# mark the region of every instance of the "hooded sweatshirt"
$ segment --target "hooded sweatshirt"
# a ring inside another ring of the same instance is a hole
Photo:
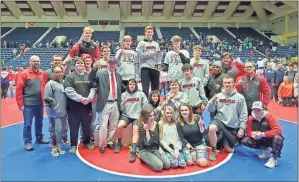
[[[149,102],[146,96],[143,92],[139,91],[133,92],[135,93],[130,93],[126,91],[127,92],[122,93],[121,96],[121,101],[122,101],[120,105],[122,112],[123,115],[133,119],[138,119],[138,117],[143,105]]]
[[[199,61],[195,60],[195,58],[193,58],[190,60],[190,64],[193,68],[193,76],[197,77],[198,78],[203,81],[204,86],[208,84],[207,83],[209,78],[209,61],[205,59],[200,58]]]
[[[49,80],[45,87],[45,91],[44,98],[46,106],[46,110],[48,117],[58,118],[66,116],[67,112],[66,110],[67,108],[67,97],[64,91],[63,80],[58,81],[54,80]]]
[[[135,51],[128,49],[121,49],[119,50],[118,50],[115,57],[119,64],[120,64],[117,70],[118,73],[122,76],[122,80],[124,80],[126,81],[133,78],[137,78],[138,76],[138,69],[137,71],[138,66],[136,65],[138,62],[136,59],[136,55]],[[124,51],[123,52],[123,53],[120,52]]]
[[[223,88],[220,93],[216,94],[217,99],[214,102],[212,99],[208,102],[208,106],[207,107],[209,112],[214,112],[216,109],[216,114],[214,118],[218,119],[219,120],[228,127],[237,129],[239,128],[246,129],[246,122],[248,114],[246,103],[244,96],[239,93],[238,93],[236,89],[232,91],[232,93],[228,95],[224,92]]]
[[[161,64],[161,57],[159,53],[160,50],[159,45],[157,42],[153,41],[144,40],[139,42],[136,49],[137,57],[137,58],[140,62],[139,68],[145,68],[156,69],[157,64]],[[156,51],[156,55],[153,55],[153,52]]]
[[[174,51],[169,51],[168,53],[167,51],[165,58],[164,63],[168,65],[168,74],[167,74],[169,82],[171,80],[181,80],[184,76],[182,69],[183,63],[182,59],[181,58],[180,54],[176,54]],[[180,53],[182,53],[184,56],[185,57],[189,58],[189,52],[186,50],[180,50]]]
[[[277,135],[277,136],[281,136],[282,134],[281,126],[280,125],[277,119],[266,110],[264,110],[264,111],[261,118],[259,119],[255,119],[257,118],[253,112],[252,111],[252,115],[248,118],[246,125],[247,125],[246,129],[247,133],[247,136],[251,137],[253,131],[258,131],[262,132],[264,137],[267,138],[271,138]]]

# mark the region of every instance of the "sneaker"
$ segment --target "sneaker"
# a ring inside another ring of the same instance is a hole
[[[62,150],[59,146],[58,150],[60,155],[62,155],[66,153],[66,152],[63,148]]]
[[[77,148],[76,146],[72,146],[70,150],[69,151],[70,153],[75,154],[76,154]]]
[[[209,154],[209,158],[211,161],[215,161],[216,159],[216,151],[212,151],[210,155]]]
[[[83,144],[83,148],[88,148],[86,149],[94,150],[95,146],[94,148],[94,144],[88,143],[90,144]]]
[[[114,149],[114,153],[119,153],[122,147],[122,143],[120,142],[119,142]]]
[[[134,163],[136,160],[136,153],[134,152],[130,152],[130,156],[129,161],[130,163]]]
[[[43,138],[42,139],[38,139],[36,140],[36,144],[49,144],[49,141],[48,141]]]
[[[269,147],[265,150],[261,150],[263,151],[259,154],[258,155],[259,158],[262,159],[269,158],[272,151],[273,150]]]
[[[33,148],[31,143],[27,143],[25,146],[25,149],[28,151],[33,151],[35,149]]]
[[[277,159],[276,159],[272,157],[265,163],[265,167],[269,168],[273,168],[277,166],[278,164],[278,163]]]
[[[51,153],[53,157],[59,157],[60,154],[58,148],[56,147],[52,147]]]

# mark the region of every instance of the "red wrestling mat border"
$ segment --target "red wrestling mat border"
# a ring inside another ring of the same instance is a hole
[[[233,153],[230,154],[226,153],[218,153],[217,160],[213,162],[210,161],[210,165],[207,167],[192,166],[188,166],[184,169],[180,168],[176,169],[164,170],[161,172],[155,172],[150,169],[137,158],[136,163],[129,163],[129,153],[130,151],[128,147],[124,147],[119,154],[115,154],[112,149],[107,148],[105,153],[103,154],[100,153],[99,148],[95,148],[94,151],[83,148],[81,144],[78,147],[77,156],[86,164],[94,168],[108,173],[112,173],[118,175],[133,177],[150,178],[160,178],[179,177],[192,175],[201,173],[209,171],[214,169],[220,166],[228,161],[232,157]],[[209,154],[211,149],[208,149]]]

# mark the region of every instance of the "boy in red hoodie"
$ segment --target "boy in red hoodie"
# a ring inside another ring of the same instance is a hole
[[[263,152],[257,156],[262,159],[270,157],[268,161],[264,165],[269,168],[273,168],[278,165],[277,158],[280,158],[281,151],[283,146],[283,140],[281,127],[279,123],[275,117],[263,108],[263,102],[257,101],[253,103],[252,110],[252,115],[248,119],[246,125],[247,136],[242,139],[241,143],[246,146],[255,149],[266,148]],[[272,152],[272,157],[269,156]]]

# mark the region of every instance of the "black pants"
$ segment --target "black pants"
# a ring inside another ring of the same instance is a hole
[[[286,98],[282,98],[282,105],[285,106],[293,106],[294,104],[293,99],[295,98],[291,97],[284,97]]]
[[[159,90],[159,86],[160,72],[158,70],[147,68],[142,68],[141,71],[141,79],[142,89],[146,96],[148,97],[149,95],[149,84],[151,84],[151,89],[152,91],[157,90]]]
[[[122,88],[121,92],[123,93],[127,91],[126,90],[128,85],[128,80],[122,80]]]
[[[70,130],[71,146],[77,146],[78,142],[78,137],[79,127],[81,123],[83,134],[83,143],[86,144],[90,143],[90,127],[92,119],[92,111],[87,110],[89,109],[84,108],[80,107],[82,108],[74,109],[70,109],[68,112],[68,121]]]
[[[7,97],[8,87],[9,89],[9,84],[1,83],[1,98],[6,98]]]

